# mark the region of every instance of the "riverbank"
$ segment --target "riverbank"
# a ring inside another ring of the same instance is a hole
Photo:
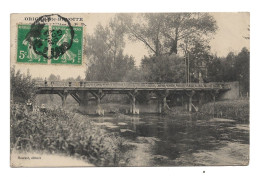
[[[199,112],[200,115],[201,113],[201,116],[210,117],[215,116],[213,117],[221,118],[225,118],[235,120],[241,122],[245,122],[245,123],[249,122],[249,100],[247,99],[239,100],[229,100],[219,101],[215,102],[215,104],[212,102],[205,104],[202,106]]]
[[[88,116],[82,115],[77,113],[67,112],[61,109],[47,110],[44,112],[34,112],[28,111],[25,105],[11,105],[11,154],[29,154],[34,153],[47,154],[51,156],[62,155],[67,157],[68,159],[76,157],[88,163],[98,166],[126,166],[127,158],[121,149],[127,149],[125,142],[125,140],[118,135],[107,131],[94,124],[88,118]]]

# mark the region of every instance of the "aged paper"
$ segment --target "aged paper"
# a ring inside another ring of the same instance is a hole
[[[11,118],[11,127],[10,148],[11,167],[74,167],[103,166],[208,166],[249,165],[249,108],[250,18],[250,13],[196,13],[91,13],[11,14]]]

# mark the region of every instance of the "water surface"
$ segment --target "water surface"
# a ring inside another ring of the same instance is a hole
[[[183,165],[187,166],[194,165],[246,165],[248,162],[249,136],[249,124],[242,124],[232,120],[216,118],[206,120],[192,119],[190,115],[176,116],[174,117],[158,115],[137,115],[139,116],[115,115],[110,114],[104,117],[93,117],[91,118],[96,124],[110,132],[114,132],[125,138],[129,143],[135,147],[132,153],[133,154],[129,166],[176,166]]]

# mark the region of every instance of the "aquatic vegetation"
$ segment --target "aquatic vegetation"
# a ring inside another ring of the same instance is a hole
[[[227,100],[223,101],[219,101],[215,103],[215,109],[214,107],[214,103],[210,103],[203,105],[200,111],[202,113],[207,116],[212,115],[214,113],[214,117],[224,118],[228,118],[244,122],[248,122],[249,120],[249,100]]]
[[[35,151],[53,154],[63,153],[69,156],[75,156],[88,161],[98,166],[125,166],[128,160],[124,152],[125,145],[125,140],[114,133],[109,133],[95,125],[87,117],[77,113],[67,112],[61,109],[56,109],[52,110],[48,109],[44,112],[37,111],[33,112],[27,110],[26,106],[19,104],[11,105],[11,149],[22,152],[33,152]]]

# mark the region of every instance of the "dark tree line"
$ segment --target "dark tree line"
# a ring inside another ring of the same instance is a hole
[[[224,82],[239,81],[241,94],[246,95],[250,90],[250,53],[248,49],[247,48],[243,48],[237,55],[232,52],[231,52],[225,57],[219,58],[221,57],[216,57],[210,61],[208,68],[208,81],[217,82]]]

